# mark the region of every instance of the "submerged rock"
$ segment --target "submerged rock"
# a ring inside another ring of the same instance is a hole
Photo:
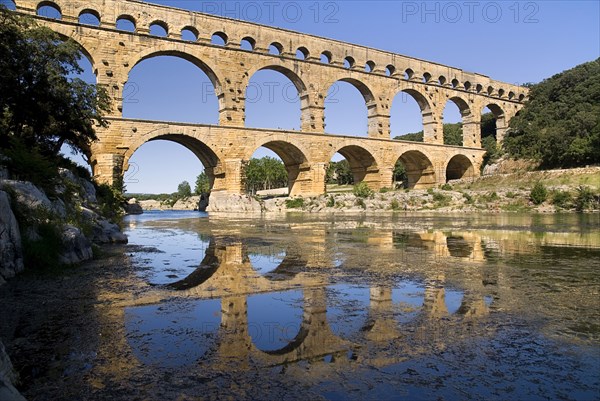
[[[7,279],[13,277],[24,269],[23,260],[23,254],[21,242],[21,236],[19,226],[11,207],[9,196],[6,192],[0,191],[0,285]]]

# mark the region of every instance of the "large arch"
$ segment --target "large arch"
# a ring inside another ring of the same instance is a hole
[[[222,80],[218,69],[195,56],[187,52],[183,49],[171,48],[165,48],[157,50],[156,48],[151,48],[139,53],[133,58],[134,62],[130,64],[130,67],[126,74],[129,76],[134,67],[143,61],[152,58],[162,56],[171,56],[181,58],[192,63],[208,76],[213,86],[219,102],[219,110],[223,109],[223,91]]]
[[[175,53],[155,52],[139,60],[129,71],[126,82],[123,88],[122,115],[126,118],[137,118],[145,120],[175,121],[187,123],[219,125],[221,107],[218,95],[216,76],[210,68],[195,58],[183,57],[181,53]]]
[[[407,180],[406,187],[418,189],[430,187],[432,185],[436,183],[435,171],[432,163],[429,157],[423,153],[417,150],[410,150],[403,153],[398,159],[404,166],[406,172]]]
[[[354,184],[364,181],[371,187],[379,189],[380,184],[378,174],[378,166],[375,158],[369,150],[357,145],[346,145],[337,150],[330,155],[330,160],[337,153],[343,156],[348,162],[354,178]]]
[[[496,103],[488,103],[483,106],[480,113],[483,113],[486,107],[491,111],[494,116],[496,120],[496,140],[498,144],[501,144],[507,132],[508,126],[505,113],[502,107]]]
[[[448,99],[448,102],[454,103],[458,108],[460,113],[462,125],[462,146],[480,148],[481,140],[479,129],[479,125],[467,101],[458,96],[453,96]]]
[[[375,121],[378,117],[377,103],[373,94],[370,88],[360,80],[349,77],[345,77],[335,81],[328,87],[327,94],[324,101],[325,110],[324,112],[326,132],[335,133],[340,133],[355,136],[357,131],[348,132],[337,132],[338,130],[343,131],[337,127],[332,130],[327,128],[327,125],[332,126],[331,119],[328,122],[328,117],[331,117],[331,109],[340,106],[333,106],[349,100],[339,95],[345,95],[343,86],[338,85],[339,82],[348,84],[358,91],[364,102],[364,108],[361,107],[361,110],[334,110],[335,115],[339,114],[343,118],[341,121],[346,121],[351,116],[354,118],[363,118],[357,116],[362,115],[363,111],[366,118],[366,124],[364,125],[366,136],[376,135],[377,128],[377,122]],[[334,121],[335,125],[340,125],[339,121]],[[362,129],[359,129],[360,133],[362,134]]]
[[[297,184],[299,180],[303,180],[303,176],[309,169],[307,161],[306,153],[297,146],[284,140],[266,140],[259,143],[250,153],[245,155],[244,160],[249,160],[256,151],[261,147],[268,149],[275,153],[283,162],[288,175],[288,194],[292,196],[302,191]]]
[[[258,124],[248,123],[250,114],[259,111],[254,111],[253,104],[260,103],[258,107],[262,109],[265,101],[275,103],[271,106],[275,108],[277,113],[281,113],[283,119],[287,120],[287,118],[292,111],[286,105],[293,104],[292,108],[295,108],[295,104],[298,103],[298,117],[297,124],[289,125],[289,121],[281,123],[284,127],[261,126],[261,128],[281,128],[293,130],[300,130],[302,125],[302,121],[310,120],[309,110],[308,107],[310,103],[306,85],[300,76],[291,70],[283,66],[270,64],[257,67],[248,72],[248,79],[244,83],[246,88],[245,97],[246,101],[245,108],[245,116],[246,126],[254,126]],[[271,80],[262,87],[256,88],[257,92],[254,97],[250,96],[248,92],[251,88],[254,78],[264,72],[278,73],[274,75],[282,75]],[[274,82],[282,76],[290,82],[285,83],[281,82]],[[292,89],[293,86],[295,93]]]
[[[204,167],[211,189],[214,187],[216,171],[221,164],[221,159],[209,146],[199,139],[178,131],[166,128],[159,130],[153,131],[137,136],[136,141],[130,144],[123,157],[122,176],[126,173],[129,168],[129,161],[134,153],[144,144],[152,141],[163,140],[170,141],[181,145],[192,152],[200,161]]]
[[[448,162],[446,168],[446,182],[453,180],[468,178],[475,178],[475,169],[473,164],[470,159],[466,156],[462,155],[454,155]]]
[[[421,112],[423,135],[423,142],[435,142],[436,135],[441,135],[441,133],[436,133],[435,131],[436,123],[430,103],[426,96],[417,90],[416,89],[406,88],[397,93],[394,97],[395,100],[399,96],[410,96],[417,104]]]

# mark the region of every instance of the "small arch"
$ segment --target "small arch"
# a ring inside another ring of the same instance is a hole
[[[406,80],[410,80],[413,79],[414,75],[414,71],[412,69],[408,68],[405,71],[404,77]]]
[[[278,56],[282,55],[283,51],[283,45],[277,42],[274,42],[270,44],[269,49],[269,54]]]
[[[430,73],[426,72],[423,75],[423,82],[425,83],[429,83],[432,77],[432,75]]]
[[[471,89],[472,85],[469,81],[465,81],[464,86],[465,90],[469,91]]]
[[[344,67],[348,69],[350,69],[354,67],[355,65],[355,60],[353,57],[349,56],[346,56],[344,60]]]
[[[391,76],[395,73],[396,69],[395,66],[394,66],[390,64],[386,66],[385,73],[386,76]]]
[[[255,50],[256,46],[256,40],[249,36],[245,36],[247,37],[242,38],[240,42],[240,47],[242,50],[253,51]]]
[[[447,81],[446,77],[442,76],[439,76],[438,79],[438,83],[443,86],[444,85],[445,85]]]
[[[524,94],[520,94],[518,98],[521,102],[525,100],[525,96]]]
[[[168,35],[168,25],[163,21],[158,20],[153,22],[149,25],[149,31],[150,35],[154,36],[163,37],[167,37]]]
[[[369,60],[368,62],[367,60],[365,67],[365,71],[369,73],[374,72],[376,65],[373,61]]]
[[[505,90],[501,88],[498,91],[498,97],[503,97],[505,92]]]
[[[487,94],[490,95],[492,95],[494,91],[494,88],[492,86],[488,86],[487,90]]]
[[[0,5],[4,5],[8,10],[15,11],[16,9],[16,5],[14,0],[1,0],[0,3]]]
[[[219,46],[226,46],[228,43],[228,36],[223,32],[219,31],[212,34],[211,39],[211,44]]]
[[[508,99],[512,99],[511,100],[515,97],[515,93],[512,91],[510,91],[508,95]]]
[[[417,189],[430,187],[435,184],[435,171],[432,163],[428,157],[420,151],[415,150],[411,150],[402,154],[397,160],[404,166],[406,178],[405,188],[415,188]]]
[[[43,1],[38,4],[36,14],[39,16],[51,19],[62,20],[62,12],[60,7],[56,3],[49,1]]]
[[[306,60],[309,58],[310,54],[309,50],[305,47],[299,47],[296,51],[296,58],[300,60]]]
[[[136,22],[135,18],[130,15],[121,15],[117,18],[116,23],[116,29],[124,31],[135,32],[136,30]]]
[[[371,170],[377,170],[377,164],[375,158],[369,151],[362,147],[355,145],[348,145],[336,151],[336,152],[343,156],[348,162],[350,166],[355,184],[365,181]]]
[[[453,79],[451,82],[451,84],[453,88],[457,88],[459,85],[459,81],[457,79]]]
[[[333,60],[333,57],[331,52],[327,51],[323,51],[320,56],[320,62],[326,64],[331,64]]]
[[[483,91],[483,86],[481,84],[477,84],[476,87],[476,91],[477,93],[481,93],[482,89]]]
[[[195,42],[198,40],[199,36],[199,32],[195,27],[189,26],[187,26],[181,29],[181,39],[185,41]]]
[[[446,182],[453,180],[470,178],[474,178],[475,170],[472,162],[467,156],[463,155],[454,155],[449,161],[446,168]]]
[[[98,12],[94,10],[90,9],[84,9],[79,15],[78,23],[88,25],[95,26],[100,26],[100,16]]]

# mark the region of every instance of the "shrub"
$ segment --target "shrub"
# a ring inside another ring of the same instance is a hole
[[[355,199],[355,205],[360,207],[364,209],[366,209],[366,205],[363,198],[359,197]]]
[[[45,222],[37,225],[37,233],[39,236],[34,240],[30,239],[25,236],[23,239],[23,252],[24,262],[26,266],[36,269],[51,269],[59,266],[59,252],[63,248],[61,236],[57,225],[49,222]]]
[[[580,185],[577,189],[577,195],[575,199],[575,207],[578,212],[581,212],[586,210],[592,208],[596,200],[594,194],[590,188],[586,186]]]
[[[517,195],[517,194],[511,191],[510,191],[505,194],[505,195],[507,198],[512,199],[516,197]]]
[[[122,206],[127,202],[118,183],[111,186],[107,184],[96,184],[96,193],[99,205],[101,210],[101,214],[114,221],[118,219],[122,215],[123,211]]]
[[[330,208],[335,206],[335,200],[333,196],[329,196],[327,200],[326,207],[330,207]]]
[[[428,188],[427,190],[427,194],[432,195],[433,195],[434,191],[433,188]]]
[[[556,207],[566,209],[570,208],[572,203],[573,199],[572,195],[567,191],[555,191],[552,196],[552,202]]]
[[[538,205],[542,204],[546,200],[548,196],[548,192],[546,188],[541,182],[537,182],[532,189],[530,193],[530,198],[532,202],[536,205]]]
[[[441,206],[448,206],[452,198],[449,196],[439,192],[435,192],[433,195],[433,200]]]
[[[453,188],[450,184],[446,183],[440,187],[442,188],[441,189],[446,191],[450,191],[454,189]]]
[[[382,193],[386,193],[392,191],[392,189],[388,187],[384,187],[380,189],[379,192]]]
[[[373,195],[373,190],[368,187],[367,183],[363,181],[353,186],[353,194],[358,197],[361,198],[365,198],[369,197]]]
[[[462,194],[466,201],[466,203],[471,204],[474,202],[473,198],[470,194],[463,192]]]
[[[392,199],[390,206],[392,210],[400,210],[400,204],[397,199]]]
[[[304,207],[304,199],[302,198],[296,198],[292,199],[288,199],[285,201],[286,207],[287,208],[289,209],[300,208]]]

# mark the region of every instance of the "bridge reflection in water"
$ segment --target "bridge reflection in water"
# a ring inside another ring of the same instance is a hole
[[[212,236],[200,235],[195,248],[204,251],[200,265],[186,276],[174,281],[157,284],[148,296],[131,299],[123,310],[128,347],[141,363],[162,366],[193,365],[203,360],[213,369],[284,365],[300,361],[346,365],[369,363],[376,366],[393,364],[427,352],[437,343],[440,347],[452,338],[462,338],[461,331],[474,329],[464,323],[466,319],[478,319],[488,314],[492,296],[486,293],[480,271],[475,270],[467,277],[452,277],[447,281],[444,264],[460,262],[475,264],[485,259],[482,238],[476,234],[431,232],[341,230],[334,233],[323,227],[314,227],[307,230],[299,230],[289,239],[246,237],[238,233],[213,231]],[[438,267],[417,271],[405,270],[410,276],[389,277],[390,271],[399,265],[419,266],[428,263]],[[367,261],[355,253],[365,252],[357,243],[379,251],[377,258]],[[163,302],[170,298],[183,300],[179,302]]]

